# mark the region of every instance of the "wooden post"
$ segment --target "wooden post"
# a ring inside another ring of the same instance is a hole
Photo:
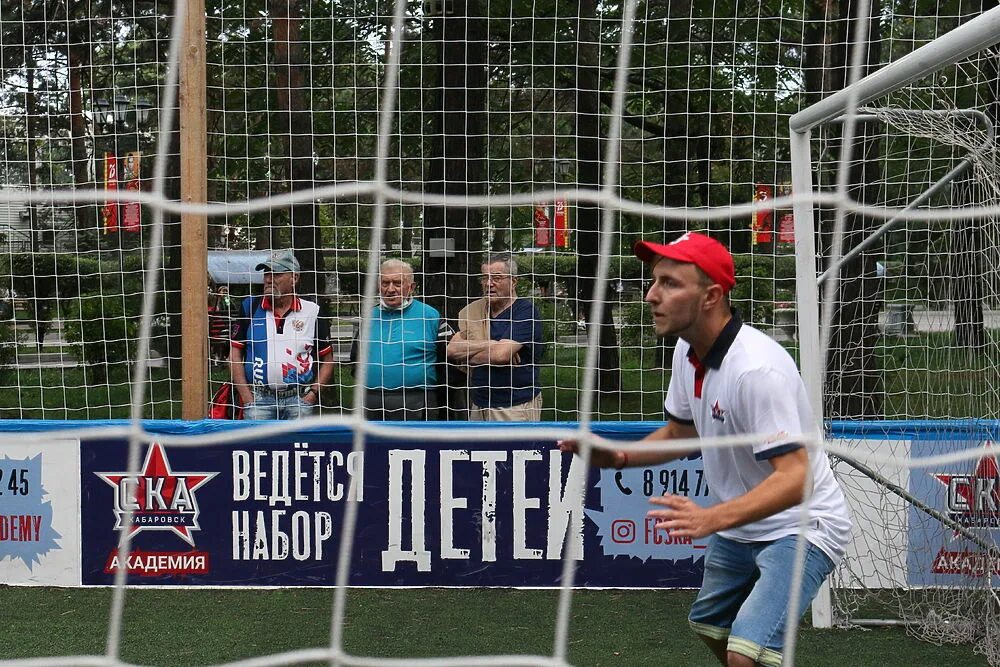
[[[187,421],[206,417],[208,396],[207,217],[202,214],[184,213],[181,217],[181,239],[182,417]],[[205,203],[207,199],[206,80],[206,36],[204,0],[187,0],[185,4],[184,43],[179,62],[180,190],[182,203]]]

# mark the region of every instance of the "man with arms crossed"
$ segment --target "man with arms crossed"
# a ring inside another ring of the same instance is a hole
[[[517,260],[509,254],[490,255],[483,264],[481,281],[485,299],[473,302],[459,313],[459,330],[447,344],[447,357],[451,362],[470,369],[469,387],[470,393],[469,417],[471,421],[537,421],[541,419],[542,399],[538,363],[545,352],[540,315],[532,302],[516,295]]]
[[[730,306],[728,292],[735,284],[734,260],[722,244],[701,234],[689,233],[666,245],[639,241],[634,250],[637,257],[652,267],[653,282],[646,295],[658,336],[678,335],[665,405],[668,423],[644,439],[659,440],[773,433],[766,442],[702,450],[706,476],[716,504],[704,509],[685,496],[665,495],[650,501],[661,508],[649,511],[658,528],[678,537],[700,538],[709,536],[702,587],[689,615],[689,624],[724,666],[781,665],[790,586],[800,528],[800,502],[808,502],[807,544],[797,617],[801,616],[841,556],[850,538],[851,525],[844,497],[823,452],[810,453],[794,437],[818,432],[795,362],[777,342],[743,322]],[[592,463],[601,467],[654,466],[692,453],[594,449]],[[560,442],[563,451],[579,451],[577,441]],[[811,480],[812,495],[805,493]]]

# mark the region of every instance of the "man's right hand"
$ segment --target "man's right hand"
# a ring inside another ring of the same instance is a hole
[[[592,466],[602,468],[621,468],[627,460],[623,452],[618,450],[610,450],[591,447],[591,458],[590,462]],[[557,444],[561,452],[569,452],[579,455],[581,446],[579,441],[574,439],[560,440]]]

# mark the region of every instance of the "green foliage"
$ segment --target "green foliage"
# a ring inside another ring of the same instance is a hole
[[[574,253],[526,253],[517,256],[518,268],[520,277],[519,282],[523,289],[530,285],[542,286],[551,291],[557,282],[564,284],[577,279],[580,273],[580,257]],[[343,254],[327,262],[327,270],[337,273],[341,294],[360,294],[367,269],[367,257],[357,254]],[[641,263],[631,258],[626,258],[622,261],[613,263],[609,268],[609,280],[616,280],[620,278],[633,281],[641,281],[643,268]],[[413,267],[417,280],[421,283],[422,258],[417,256],[402,258]]]
[[[138,321],[136,316],[141,308],[140,297],[125,298],[121,293],[112,292],[103,294],[86,294],[75,301],[64,330],[67,340],[80,344],[74,347],[74,355],[92,372],[94,381],[103,382],[107,379],[109,368],[125,364],[135,356]]]
[[[0,320],[0,375],[4,375],[16,367],[16,353],[17,337],[13,320]]]
[[[954,348],[952,332],[919,333],[907,339],[883,337],[878,351],[884,372],[884,385],[885,395],[884,414],[886,419],[897,419],[910,417],[983,419],[997,414],[996,402],[992,393],[983,389],[996,385],[996,370],[1000,365],[1000,340],[995,331],[987,331],[987,345],[981,351]]]
[[[543,323],[543,340],[550,345],[560,336],[574,335],[578,333],[577,323],[566,300],[554,299],[534,299],[533,302],[538,310]]]
[[[0,264],[0,275],[21,297],[37,300],[40,304],[38,316],[47,315],[52,311],[50,307],[56,300],[75,296],[81,292],[96,288],[99,282],[99,261],[74,254],[57,253],[21,253],[5,256]]]
[[[580,263],[586,260],[575,253],[560,252],[558,253],[526,253],[517,256],[519,274],[536,282],[555,279],[575,278],[580,275]],[[643,274],[643,265],[631,255],[611,262],[608,268],[608,279],[641,279]]]
[[[734,254],[734,260],[737,282],[730,295],[734,307],[738,309],[745,322],[759,326],[774,324],[774,309],[776,303],[787,303],[794,305],[795,266],[793,256],[778,256],[747,254]]]
[[[711,3],[645,3],[635,24],[634,62],[625,93],[617,195],[645,205],[700,208],[750,202],[754,184],[788,181],[787,116],[821,93],[823,68],[816,57],[844,61],[842,46],[825,47],[842,25],[838,10],[818,21],[819,4],[738,3],[723,0]],[[413,4],[401,48],[397,107],[386,166],[390,185],[414,192],[438,188],[437,162],[454,139],[485,133],[482,154],[468,156],[474,194],[528,193],[580,181],[588,147],[608,136],[613,72],[622,36],[622,3],[571,4],[548,0],[532,3],[490,0],[481,21],[470,21],[468,59],[489,66],[469,69],[466,89],[485,95],[485,114],[470,108],[469,121],[438,127],[435,106],[452,82],[437,79],[444,48],[437,32],[443,21],[421,20]],[[379,114],[389,35],[388,6],[370,2],[223,0],[207,6],[209,124],[207,153],[212,200],[236,203],[308,185],[370,180],[375,172]],[[8,184],[26,184],[28,165],[37,164],[35,185],[41,189],[82,177],[76,188],[92,187],[74,146],[69,100],[93,100],[117,90],[157,100],[166,65],[170,16],[161,3],[136,3],[129,15],[112,18],[115,2],[97,0],[86,3],[4,2],[0,24],[7,84],[0,93],[8,113],[0,122],[6,137],[39,137],[38,143],[10,140],[0,171]],[[13,257],[0,271],[0,278],[24,296],[40,329],[56,313],[77,321],[75,335],[92,347],[107,339],[129,340],[129,320],[137,316],[138,264],[93,258],[30,254]],[[774,302],[793,301],[792,261],[747,255],[738,257],[739,283],[732,297],[749,323],[772,324]],[[884,59],[893,59],[960,23],[970,10],[959,3],[921,0],[905,13],[883,7]],[[378,207],[368,196],[334,198],[317,204],[321,247],[366,248]],[[913,241],[924,264],[890,271],[891,299],[949,298],[949,255],[940,236]],[[628,253],[637,237],[664,238],[699,224],[628,211],[617,214],[611,279],[641,279],[642,267]],[[290,241],[290,209],[282,207],[210,221],[215,232],[229,226],[233,247],[262,247]],[[531,244],[533,208],[496,206],[481,213],[493,237],[480,242],[475,230],[468,251]],[[554,289],[557,283],[571,284],[597,261],[562,251],[522,256],[523,281]],[[387,205],[386,239],[396,242],[401,227],[418,236],[423,213],[420,203]],[[648,313],[640,303],[622,308],[623,343],[644,345]],[[735,251],[750,250],[745,219],[704,223]],[[361,294],[365,264],[355,257],[335,260],[342,293]],[[887,178],[909,173],[913,147],[888,164]],[[92,74],[63,81],[66,61]],[[949,106],[967,109],[980,101],[956,97]],[[569,204],[570,227],[580,222],[580,205]],[[583,115],[598,118],[593,131],[580,129]],[[561,174],[550,158],[564,159],[570,168]],[[38,58],[48,62],[58,52],[58,67],[40,67]],[[455,194],[464,186],[451,181],[440,186]],[[295,169],[308,162],[305,179]],[[49,4],[63,7],[55,19]]]
[[[67,341],[78,344],[72,350],[75,357],[88,368],[97,382],[107,380],[109,370],[126,364],[135,357],[136,343],[142,306],[143,282],[143,256],[138,253],[125,254],[109,253],[96,260],[81,260],[80,275],[82,288],[78,297],[65,300],[62,306],[65,323],[64,330]]]
[[[364,273],[367,269],[367,262],[356,256],[343,256],[336,258],[333,266],[327,269],[337,272],[340,292],[343,294],[361,294]]]
[[[656,339],[651,310],[645,302],[631,302],[621,305],[620,312],[622,325],[619,334],[619,341],[622,348],[656,345]]]
[[[7,255],[0,259],[0,287],[6,290],[13,289],[15,293],[26,300],[28,319],[34,324],[36,340],[43,340],[51,320],[58,315],[65,315],[67,303],[83,289],[98,289],[99,281],[98,261],[73,254],[39,253],[20,253]]]

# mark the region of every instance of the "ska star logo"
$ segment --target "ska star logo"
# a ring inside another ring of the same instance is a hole
[[[157,531],[172,531],[194,547],[192,531],[200,530],[198,522],[199,510],[195,492],[218,473],[194,472],[176,472],[172,470],[163,447],[158,443],[153,443],[148,450],[141,471],[136,476],[130,476],[128,472],[95,473],[116,490],[115,496],[116,530],[127,530],[128,538],[144,530]],[[128,511],[132,512],[130,524],[126,527],[125,521]]]
[[[1000,471],[995,454],[987,454],[977,461],[974,471],[971,475],[962,475],[938,473],[932,476],[947,488],[947,506],[950,515],[966,527],[985,527],[994,528],[1000,526]],[[986,446],[991,448],[991,443],[987,442]]]
[[[717,399],[712,406],[712,417],[713,419],[721,422],[725,422],[725,417],[726,411],[722,409]]]

